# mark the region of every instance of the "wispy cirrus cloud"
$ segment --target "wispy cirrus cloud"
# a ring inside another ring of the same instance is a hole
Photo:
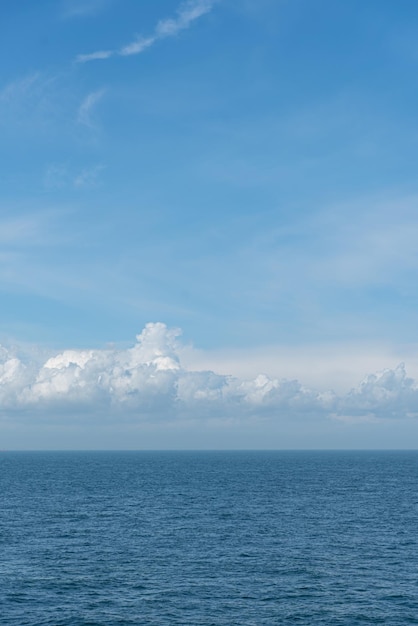
[[[56,222],[60,212],[51,210],[42,210],[35,213],[23,213],[19,215],[5,215],[0,218],[0,246],[3,251],[7,250],[18,251],[26,251],[30,248],[50,245],[54,245],[58,238]]]
[[[52,98],[54,91],[54,84],[57,80],[57,76],[53,76],[42,73],[38,71],[35,71],[11,81],[2,87],[0,87],[0,105],[14,110],[18,107],[27,107],[33,113],[34,110],[41,108],[46,108],[48,101]]]
[[[88,54],[82,55],[78,55],[76,60],[78,61],[76,62],[85,62],[95,60],[102,60],[107,59],[114,55],[115,53],[114,51],[110,50],[101,50],[103,51],[98,51]]]
[[[63,121],[62,114],[66,111],[71,98],[66,87],[64,74],[52,74],[40,71],[35,71],[15,78],[4,85],[0,85],[0,124],[10,130],[14,127],[19,129],[26,128],[32,133],[41,128],[44,133],[47,126],[51,126],[55,121],[60,120],[60,125]]]
[[[131,42],[118,49],[103,50],[85,54],[77,55],[76,62],[83,63],[91,61],[107,59],[113,56],[129,56],[139,54],[160,40],[177,35],[180,32],[190,27],[194,21],[211,11],[214,5],[217,0],[188,0],[180,5],[174,18],[163,19],[158,22],[152,34],[146,37],[142,36],[138,36]]]
[[[39,85],[41,76],[39,72],[34,72],[21,78],[14,80],[3,87],[0,91],[0,101],[13,102],[18,99],[24,98],[34,91]]]
[[[34,216],[22,216],[11,218],[5,218],[0,221],[0,243],[3,248],[15,247],[21,245],[26,245],[29,243],[36,243],[38,240],[41,232],[39,220]]]
[[[109,0],[63,0],[61,10],[64,19],[94,16],[101,12],[109,3]]]
[[[66,164],[60,163],[51,163],[46,167],[43,178],[43,185],[45,190],[49,191],[53,191],[61,189],[65,187],[67,183],[68,173],[68,168]]]
[[[81,169],[72,167],[65,163],[51,163],[46,168],[43,179],[43,186],[46,191],[51,192],[70,188],[83,189],[94,187],[98,185],[100,181],[100,174],[106,168],[102,163],[86,166]],[[1,234],[0,239],[1,242]]]
[[[101,173],[105,167],[103,164],[98,164],[91,167],[86,167],[74,178],[73,183],[74,187],[79,189],[93,187],[97,185],[99,181],[100,172]]]
[[[105,89],[101,89],[89,93],[83,100],[80,105],[77,112],[77,121],[78,123],[89,127],[93,127],[92,114],[94,109],[98,103],[103,97],[105,93]]]

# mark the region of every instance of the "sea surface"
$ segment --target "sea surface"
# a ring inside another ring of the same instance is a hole
[[[201,626],[348,625],[384,624],[388,626],[418,624],[418,452],[352,452],[4,452],[0,454],[0,624],[10,626],[75,626],[182,625]]]

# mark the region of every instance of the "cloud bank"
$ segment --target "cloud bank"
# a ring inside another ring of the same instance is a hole
[[[189,0],[180,5],[175,18],[164,19],[159,21],[156,26],[153,33],[149,37],[138,36],[131,42],[119,49],[113,50],[112,49],[96,51],[91,53],[77,55],[76,62],[83,63],[95,60],[102,60],[107,59],[113,56],[129,56],[139,54],[160,40],[177,35],[180,32],[190,27],[192,23],[202,16],[210,12],[216,0]]]
[[[167,328],[163,323],[149,323],[137,337],[135,345],[128,349],[84,350],[66,350],[44,360],[25,357],[3,347],[0,348],[0,412],[9,419],[27,412],[41,412],[43,416],[99,415],[142,421],[162,422],[180,419],[236,419],[257,418],[270,420],[291,419],[304,417],[362,421],[404,417],[418,417],[418,384],[408,376],[402,363],[395,369],[369,375],[360,385],[344,395],[338,395],[331,390],[324,392],[308,388],[296,380],[280,380],[261,374],[249,380],[218,374],[212,371],[196,371],[185,368],[181,362],[182,345],[179,340],[180,331]]]

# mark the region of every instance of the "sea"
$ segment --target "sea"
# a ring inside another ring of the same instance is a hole
[[[312,451],[155,452],[0,452],[0,624],[7,626],[192,626],[357,625],[384,624],[388,626],[418,624],[418,452],[348,451]]]

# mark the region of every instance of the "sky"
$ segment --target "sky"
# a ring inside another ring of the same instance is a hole
[[[0,449],[415,448],[418,440],[418,182],[417,70],[418,66],[418,6],[414,0],[180,0],[5,0],[1,5],[0,135]]]

